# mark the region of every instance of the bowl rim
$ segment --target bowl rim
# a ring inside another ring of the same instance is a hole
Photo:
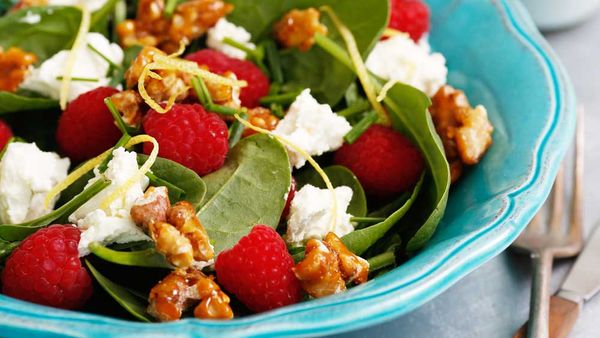
[[[331,297],[324,301],[314,301],[228,322],[204,321],[188,319],[173,323],[153,324],[144,324],[92,314],[54,309],[21,301],[0,294],[0,331],[7,335],[22,335],[26,333],[85,334],[103,336],[161,334],[193,336],[205,334],[235,336],[311,336],[346,332],[381,323],[411,311],[440,294],[476,268],[500,253],[512,243],[539,209],[549,193],[561,161],[571,142],[575,127],[575,96],[571,83],[562,66],[549,46],[535,27],[524,7],[517,0],[493,0],[493,4],[504,19],[508,30],[526,47],[539,58],[541,65],[549,75],[549,87],[553,95],[550,99],[554,101],[550,125],[540,136],[535,151],[535,165],[530,169],[528,179],[514,189],[500,196],[509,203],[503,211],[474,236],[436,260],[426,270],[412,276],[398,285],[392,285],[378,292],[370,292],[355,298]],[[335,319],[322,321],[317,318],[308,322],[290,319],[295,314],[316,310],[327,311],[328,307],[350,305],[360,300],[379,301],[383,304],[379,309],[373,307],[366,311],[347,311],[335,314]],[[388,297],[403,292],[405,297]],[[416,281],[418,286],[427,283],[427,287],[414,287]],[[518,203],[526,197],[528,203]],[[470,252],[463,252],[467,246]],[[443,266],[452,260],[453,264]]]

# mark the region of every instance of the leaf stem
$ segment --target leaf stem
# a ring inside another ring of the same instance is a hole
[[[377,113],[373,110],[367,113],[344,137],[344,139],[348,144],[352,144],[371,126],[378,121],[379,117]]]
[[[242,136],[244,131],[245,127],[240,121],[236,120],[237,121],[234,121],[230,128],[229,133],[229,146],[231,150],[237,143],[238,143]],[[240,113],[242,114],[239,114],[240,118],[247,120],[248,116],[244,113]]]
[[[201,77],[197,76],[198,77],[193,77],[191,81],[192,86],[198,98],[204,107],[206,107],[213,104],[212,98],[209,91],[206,85]]]
[[[166,18],[170,18],[173,14],[176,8],[179,3],[179,0],[167,0],[166,4],[164,8],[164,15]]]
[[[112,149],[113,151],[118,148],[123,147],[128,143],[131,138],[132,137],[128,134],[123,134],[121,138],[120,138]],[[104,173],[108,166],[108,164],[112,158],[112,152],[111,152],[98,167],[100,173]]]
[[[271,111],[273,115],[280,119],[282,119],[285,117],[285,113],[283,110],[283,106],[282,108],[281,104],[276,103],[272,103],[270,106]]]
[[[82,82],[99,82],[99,79],[97,78],[91,78],[77,77],[73,77],[72,76],[71,81]],[[58,76],[57,75],[56,80],[62,81],[65,78],[62,76]]]
[[[295,91],[291,92],[282,94],[266,96],[260,99],[260,103],[264,105],[268,105],[274,103],[278,103],[282,105],[289,105],[294,102],[294,101],[298,95],[300,95],[301,91]]]
[[[185,195],[185,190],[182,189],[172,183],[169,182],[157,176],[150,172],[147,172],[146,175],[150,181],[153,186],[164,186],[168,188],[169,192],[175,193],[176,199],[179,200],[181,196]]]
[[[342,110],[336,113],[339,115],[347,118],[356,114],[364,112],[371,108],[370,102],[366,101],[359,101],[359,102]]]
[[[284,77],[278,52],[275,44],[273,40],[268,40],[264,42],[264,43],[268,65],[269,65],[272,77],[275,82],[280,83],[284,83]]]
[[[322,34],[318,33],[314,36],[315,43],[332,56],[336,59],[354,72],[356,72],[354,65],[351,60],[346,51],[337,44],[336,42]]]
[[[369,273],[373,272],[392,265],[395,264],[396,256],[393,250],[383,253],[373,257],[367,260],[369,264]]]
[[[385,221],[387,219],[383,217],[353,217],[349,220],[352,222],[361,223],[367,223],[374,224]]]
[[[253,59],[260,59],[261,57],[256,50],[249,47],[245,45],[244,44],[232,39],[229,37],[225,37],[222,42],[230,46],[238,49],[244,52]]]
[[[105,106],[106,105],[107,106],[113,117],[117,125],[117,126],[124,136],[130,134],[131,129],[124,122],[120,113],[112,101],[110,97],[108,97],[104,99]]]
[[[111,67],[116,68],[121,68],[121,66],[115,63],[103,54],[96,48],[91,44],[89,43],[88,42],[87,47],[99,56],[108,63]]]

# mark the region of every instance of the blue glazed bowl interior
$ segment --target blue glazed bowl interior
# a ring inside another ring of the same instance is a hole
[[[440,293],[476,267],[500,252],[510,244],[533,216],[548,194],[560,161],[570,143],[575,121],[573,94],[568,80],[517,1],[451,0],[429,0],[432,13],[432,30],[430,41],[435,49],[445,54],[450,71],[450,84],[465,90],[472,104],[482,104],[486,106],[495,127],[494,144],[480,165],[469,169],[451,191],[446,215],[430,243],[406,263],[390,272],[344,294],[300,304],[275,311],[226,322],[205,322],[191,319],[169,324],[142,324],[88,314],[52,309],[19,301],[0,295],[0,331],[3,336],[22,336],[26,334],[63,334],[75,336],[85,335],[101,337],[123,335],[220,336],[302,336],[341,332],[377,323],[410,311]]]

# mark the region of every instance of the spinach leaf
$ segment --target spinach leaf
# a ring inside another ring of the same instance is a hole
[[[49,109],[58,109],[59,107],[58,101],[51,99],[39,97],[31,97],[8,92],[4,91],[0,91],[0,114],[10,113],[14,112],[25,111]]]
[[[108,0],[102,7],[93,13],[91,17],[90,28],[91,31],[101,32],[105,33],[107,29],[108,17],[113,12],[114,8],[119,0]]]
[[[94,268],[94,266],[86,259],[85,261],[88,268],[100,286],[118,303],[128,312],[139,320],[146,322],[152,322],[153,320],[146,310],[148,305],[146,301],[126,288],[111,281]]]
[[[99,180],[93,184],[67,203],[46,215],[30,221],[19,224],[0,224],[0,238],[6,241],[17,241],[22,240],[31,234],[44,227],[47,226],[56,220],[68,216],[76,210],[82,205],[110,184],[110,182],[106,180]]]
[[[354,174],[350,170],[343,166],[335,165],[323,169],[329,178],[334,187],[347,186],[351,188],[353,192],[353,196],[348,208],[347,212],[353,216],[358,217],[362,217],[366,215],[367,211],[367,200],[363,189],[360,183]],[[319,188],[326,188],[325,183],[319,174],[313,169],[309,169],[296,176],[296,179],[299,187],[309,184]]]
[[[206,193],[206,185],[202,179],[193,171],[178,163],[164,158],[158,157],[151,168],[153,174],[185,191],[184,195],[176,199],[174,190],[169,192],[171,201],[175,202],[180,200],[184,200],[189,202],[197,208],[200,206]],[[142,154],[138,154],[138,162],[141,166],[146,161],[147,156]]]
[[[365,56],[378,40],[383,30],[387,27],[389,11],[388,0],[355,1],[341,0],[266,0],[262,1],[232,0],[236,10],[227,18],[233,22],[246,28],[253,36],[255,40],[267,37],[271,32],[273,24],[277,21],[288,11],[295,8],[319,7],[325,5],[329,5],[345,23],[355,36],[359,50]],[[355,77],[351,71],[315,45],[309,52],[302,52],[297,49],[282,51],[280,56],[284,73],[286,78],[286,85],[293,88],[311,88],[315,96],[321,101],[326,102],[333,106],[342,98],[349,85],[354,81]],[[329,37],[343,44],[334,26],[324,14],[321,21],[329,27]]]
[[[215,254],[236,244],[239,239],[248,233],[255,224],[264,224],[276,229],[285,204],[284,195],[288,192],[291,182],[291,170],[286,150],[279,142],[266,135],[258,134],[241,140],[231,151],[224,167],[217,171],[204,177],[207,188],[207,200],[201,208],[198,215],[215,246]]]
[[[24,9],[8,14],[0,19],[0,32],[4,32],[0,37],[0,46],[6,49],[10,47],[18,47],[24,50],[35,54],[40,63],[62,50],[69,49],[71,46],[77,33],[81,19],[81,14],[80,10],[74,7],[33,7]]]
[[[410,86],[402,84],[396,84],[388,93],[384,102],[390,114],[394,128],[398,130],[411,139],[416,146],[420,149],[427,165],[428,171],[423,183],[423,191],[415,202],[415,207],[409,212],[400,225],[402,240],[408,251],[413,251],[422,247],[432,236],[445,211],[450,184],[450,172],[441,141],[436,131],[428,111],[430,100],[424,93]]]
[[[2,261],[9,256],[12,252],[20,243],[20,241],[11,242],[9,241],[1,240],[0,238],[0,261]]]
[[[362,254],[380,239],[384,237],[394,226],[411,208],[421,190],[423,179],[422,177],[415,187],[410,198],[406,201],[402,207],[397,210],[384,221],[366,228],[354,231],[344,236],[342,240],[349,250],[358,255]]]
[[[167,261],[164,255],[160,254],[153,248],[135,251],[119,251],[108,248],[98,243],[92,243],[89,247],[90,251],[95,255],[106,261],[116,264],[131,266],[172,269],[172,266]]]

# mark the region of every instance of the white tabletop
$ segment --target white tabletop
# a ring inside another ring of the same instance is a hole
[[[528,318],[529,298],[529,290],[531,279],[528,257],[507,251],[474,272],[437,298],[411,313],[388,323],[340,336],[347,337],[429,337],[449,338],[511,337],[515,330]],[[569,72],[576,89],[579,102],[586,107],[586,144],[585,203],[585,226],[587,235],[600,219],[600,133],[597,129],[600,125],[600,14],[582,26],[565,31],[547,34],[548,40],[559,56]],[[600,295],[585,305],[581,315],[570,337],[575,338],[600,337]],[[556,289],[568,271],[572,261],[555,262],[553,286]]]

